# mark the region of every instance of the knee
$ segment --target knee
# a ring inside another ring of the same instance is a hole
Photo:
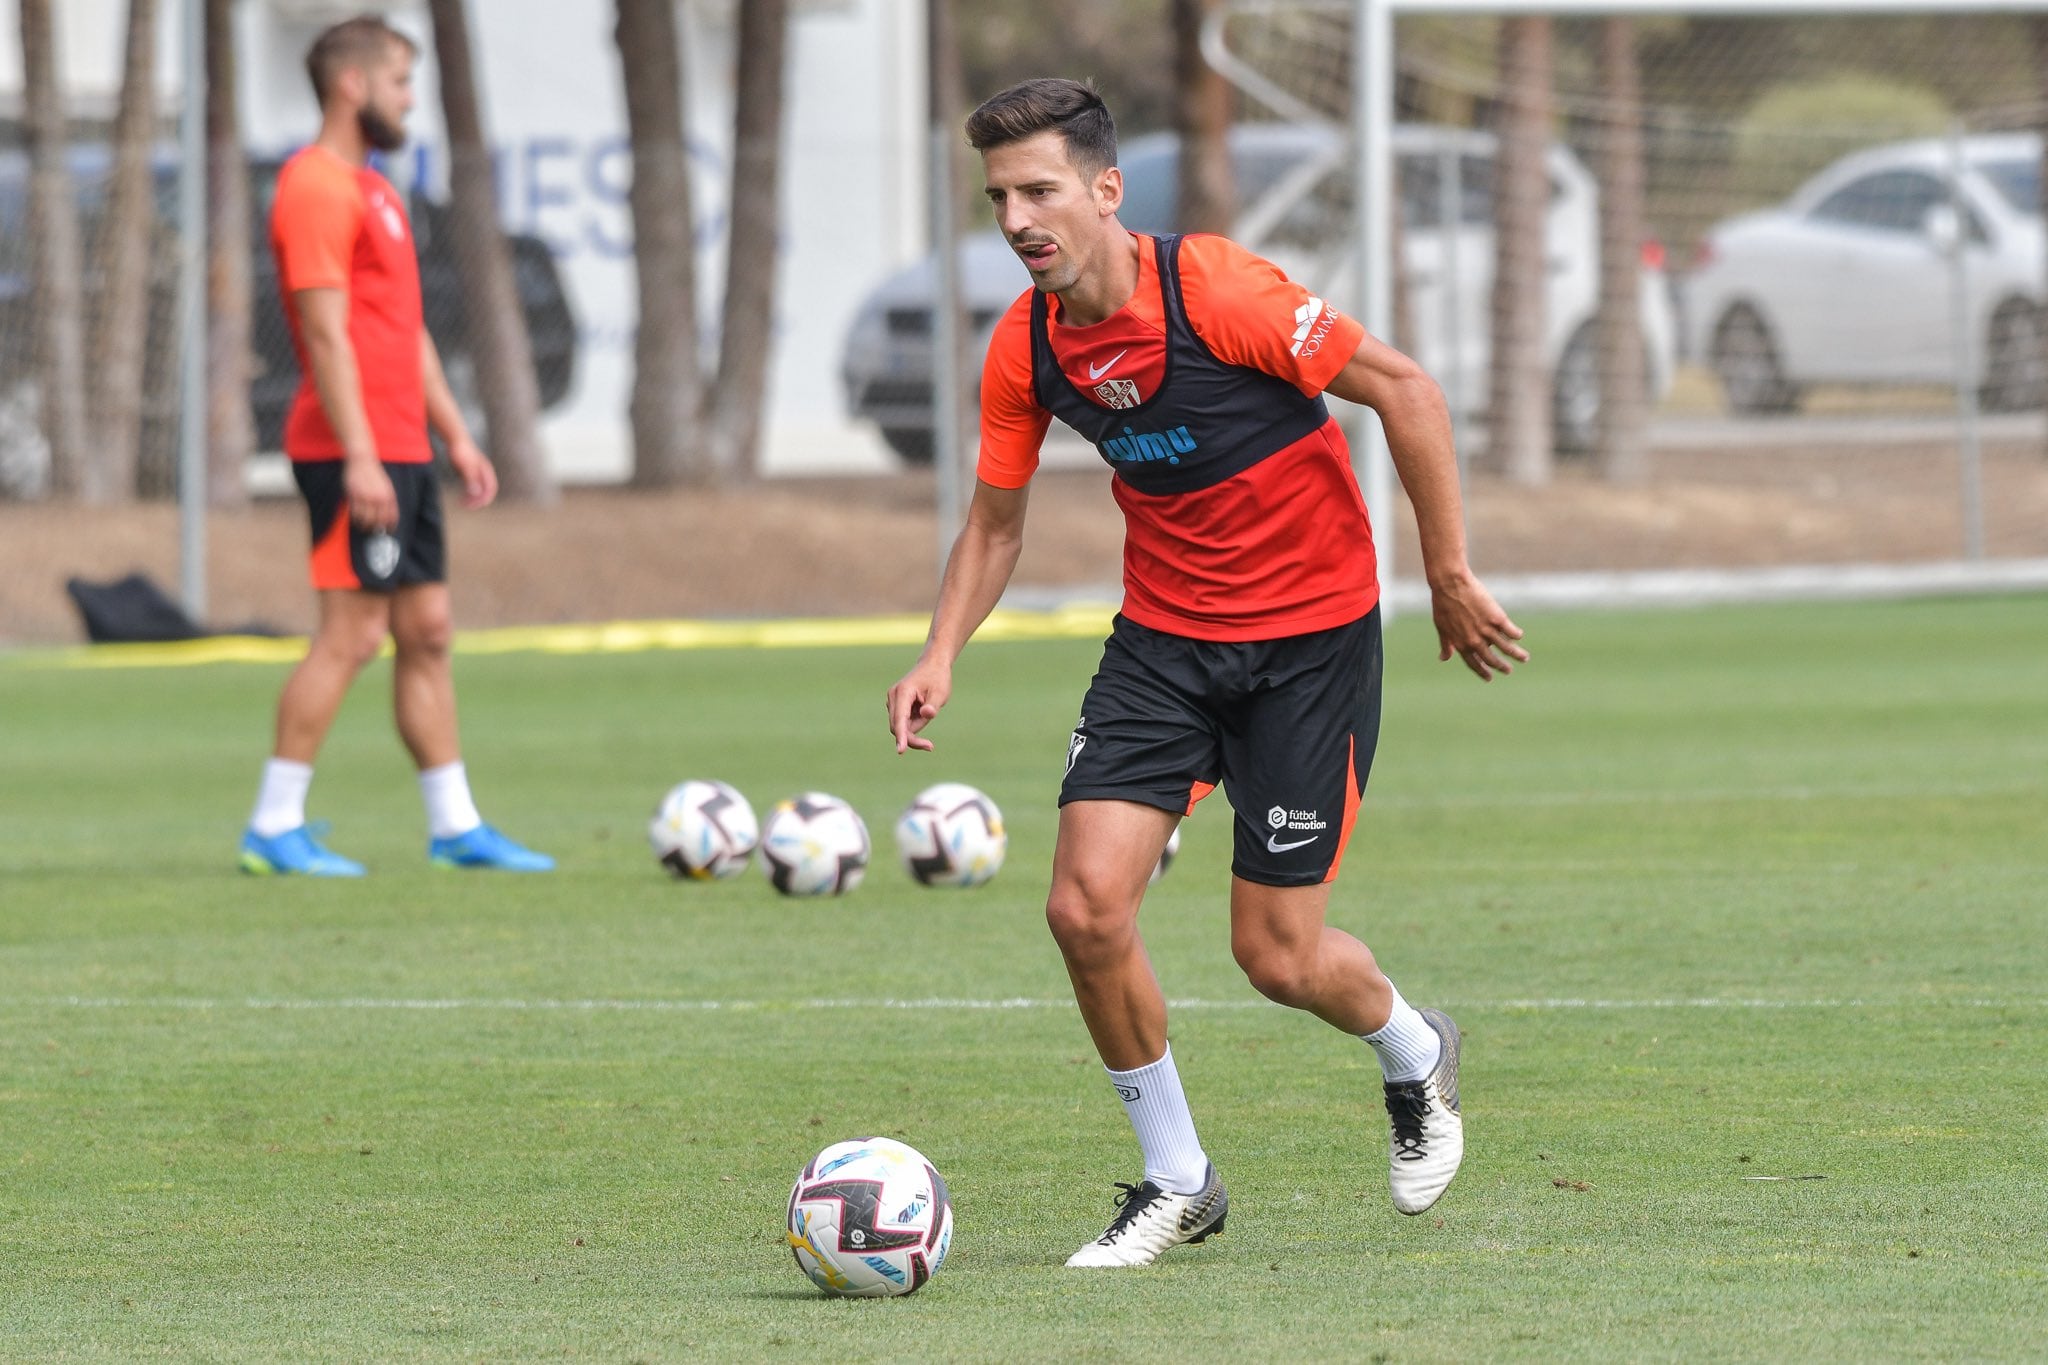
[[[1280,1004],[1298,1008],[1314,997],[1315,965],[1313,954],[1297,951],[1289,946],[1268,941],[1233,940],[1233,955],[1252,986],[1265,997]]]
[[[1046,914],[1049,928],[1065,959],[1073,966],[1085,968],[1113,959],[1130,940],[1135,920],[1135,906],[1120,906],[1080,878],[1057,879],[1048,900]]]
[[[446,612],[423,613],[407,620],[395,637],[397,648],[408,657],[418,659],[436,659],[445,657],[451,652],[453,635],[452,618]]]
[[[354,621],[343,624],[336,623],[322,628],[315,647],[351,670],[359,670],[374,660],[382,650],[386,635],[383,621]]]

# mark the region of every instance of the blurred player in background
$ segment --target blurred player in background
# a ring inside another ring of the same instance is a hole
[[[287,162],[278,179],[270,229],[285,307],[303,377],[288,417],[283,441],[311,518],[311,578],[319,600],[317,632],[278,700],[275,744],[241,848],[241,865],[250,872],[359,877],[362,866],[323,847],[306,825],[305,806],[315,758],[350,684],[390,637],[395,643],[394,706],[397,730],[417,766],[429,829],[429,857],[437,865],[545,872],[554,860],[517,845],[480,819],[460,754],[450,651],[452,631],[442,512],[427,428],[441,435],[469,508],[488,506],[497,492],[496,472],[467,429],[423,320],[417,258],[402,198],[368,162],[370,153],[402,146],[417,50],[412,40],[369,15],[331,26],[311,46],[306,63],[323,116],[319,137]]]
[[[1409,1006],[1359,940],[1325,924],[1325,911],[1378,741],[1381,665],[1379,586],[1368,520],[1343,435],[1321,399],[1326,391],[1377,411],[1417,519],[1443,660],[1456,655],[1483,681],[1527,659],[1517,628],[1468,568],[1449,413],[1439,387],[1415,365],[1261,259],[1221,236],[1136,236],[1117,221],[1123,190],[1111,115],[1093,89],[1068,80],[1039,79],[991,97],[967,121],[999,226],[1035,281],[997,324],[983,374],[979,478],[966,523],[952,550],[925,650],[886,701],[897,750],[932,748],[921,733],[949,698],[954,660],[1003,593],[1021,549],[1028,489],[1051,418],[1057,416],[1092,442],[1115,473],[1111,488],[1126,517],[1125,598],[1069,744],[1048,914],[1088,1029],[1137,1135],[1145,1166],[1105,1232],[1070,1257],[1069,1266],[1135,1266],[1223,1228],[1228,1197],[1197,1135],[1168,1044],[1165,1002],[1136,927],[1146,882],[1178,820],[1220,782],[1235,812],[1230,934],[1235,957],[1257,990],[1364,1039],[1383,1069],[1393,1203],[1418,1214],[1439,1199],[1462,1162],[1458,1030],[1444,1013]]]

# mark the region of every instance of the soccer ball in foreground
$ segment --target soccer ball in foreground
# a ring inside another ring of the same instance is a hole
[[[940,783],[922,791],[900,817],[894,830],[899,854],[911,877],[926,886],[976,887],[990,880],[1003,864],[1008,840],[1000,811],[989,797],[975,788],[961,783]]]
[[[649,840],[658,858],[676,877],[701,880],[727,878],[743,871],[760,839],[756,815],[744,796],[724,782],[691,779],[672,788],[661,801],[649,825]]]
[[[854,1297],[898,1296],[912,1293],[940,1270],[949,1249],[954,1217],[947,1188],[931,1162],[905,1143],[887,1138],[861,1138],[829,1145],[804,1167],[791,1192],[785,1234],[800,1269],[827,1294]]]
[[[1163,877],[1178,854],[1180,846],[1180,828],[1178,823],[1170,835],[1158,862],[1148,879],[1148,885],[1157,884]]]
[[[778,803],[767,820],[760,846],[764,870],[777,890],[790,895],[844,894],[859,885],[870,857],[870,838],[861,817],[846,802],[822,792],[809,792]]]

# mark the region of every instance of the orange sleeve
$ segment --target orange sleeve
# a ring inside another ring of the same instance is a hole
[[[293,172],[280,180],[272,212],[272,234],[278,258],[281,290],[287,296],[310,288],[349,288],[352,262],[365,211],[360,184],[344,165],[320,160],[303,160],[288,168]]]
[[[1036,401],[1033,383],[1030,328],[1032,291],[1027,289],[998,322],[992,334],[982,376],[978,476],[981,481],[1003,489],[1020,489],[1030,481],[1039,463],[1040,449],[1052,415]]]
[[[1179,256],[1182,293],[1191,325],[1204,344],[1223,362],[1263,371],[1292,383],[1306,395],[1321,394],[1352,358],[1365,334],[1363,326],[1286,276],[1278,267],[1222,236],[1198,235],[1183,238]]]

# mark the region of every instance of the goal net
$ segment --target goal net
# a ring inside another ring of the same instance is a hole
[[[1911,566],[1986,564],[1992,579],[2048,554],[2048,341],[2041,177],[2048,15],[1955,6],[1767,16],[1724,5],[1633,16],[1534,11],[1481,17],[1405,0],[1392,23],[1389,240],[1391,299],[1365,310],[1354,221],[1356,0],[1232,0],[1210,20],[1205,50],[1239,92],[1241,120],[1292,126],[1320,164],[1249,207],[1241,224],[1257,246],[1390,333],[1443,384],[1458,426],[1476,565],[1529,572],[1616,576],[1677,569],[1656,591],[1702,591],[1716,573],[1761,592],[1801,581],[1819,592],[1875,583],[1958,582]],[[1418,576],[1413,544],[1395,553],[1402,577]]]

